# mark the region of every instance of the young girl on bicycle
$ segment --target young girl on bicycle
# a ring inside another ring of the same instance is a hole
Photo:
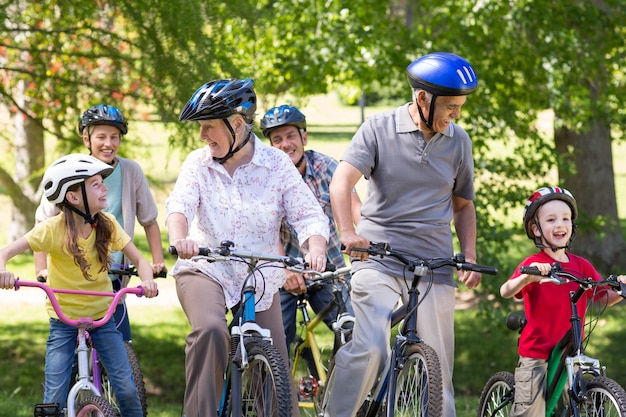
[[[48,283],[53,288],[111,292],[113,287],[107,273],[112,250],[121,250],[137,267],[146,297],[155,297],[157,290],[151,267],[112,215],[102,212],[107,206],[106,198],[107,188],[102,181],[114,169],[94,157],[81,154],[71,154],[56,160],[45,172],[43,182],[45,196],[51,202],[59,206],[60,214],[38,224],[24,236],[0,250],[0,288],[9,289],[14,288],[15,280],[13,273],[6,271],[6,262],[15,256],[28,250],[47,252],[49,257]],[[114,319],[103,326],[89,332],[110,378],[123,417],[143,416],[141,403],[135,386],[121,333],[117,331]],[[48,310],[50,317],[50,332],[46,346],[44,403],[58,403],[61,409],[66,407],[77,329],[60,322],[48,301]],[[58,294],[58,300],[65,314],[72,319],[83,317],[100,318],[104,316],[110,301],[107,297],[94,298],[87,303],[80,296],[71,294]]]
[[[540,251],[523,260],[510,278],[500,288],[501,295],[505,298],[515,297],[524,300],[524,308],[527,322],[520,336],[518,350],[520,357],[515,372],[515,398],[511,416],[545,417],[545,400],[547,361],[552,350],[570,328],[570,307],[569,292],[577,290],[578,286],[575,282],[558,285],[540,283],[541,276],[520,273],[519,266],[536,266],[546,276],[555,262],[560,263],[564,269],[582,277],[589,277],[599,281],[601,277],[589,261],[568,251],[575,235],[577,212],[577,204],[572,194],[566,189],[559,187],[544,187],[534,192],[526,202],[523,217],[524,226],[528,237],[533,240]],[[610,291],[596,293],[596,300],[611,306],[622,299],[617,293]],[[594,294],[590,291],[578,302],[577,309],[583,323],[587,302]],[[626,282],[626,276],[619,276],[620,282]]]

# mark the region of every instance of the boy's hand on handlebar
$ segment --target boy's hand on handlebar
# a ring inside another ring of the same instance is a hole
[[[362,261],[366,260],[370,254],[364,251],[351,251],[351,248],[357,247],[358,248],[369,248],[370,244],[369,240],[359,235],[354,232],[341,232],[340,240],[344,248],[343,253],[347,254],[353,258],[357,258]]]
[[[13,289],[15,284],[15,278],[13,273],[8,271],[0,271],[0,288],[3,289]]]
[[[286,271],[287,278],[283,286],[284,289],[289,292],[296,295],[306,292],[306,285],[303,278],[302,274],[291,271]]]
[[[171,246],[175,247],[177,254],[178,258],[184,259],[188,259],[199,254],[199,248],[198,244],[194,240],[186,239],[178,239],[171,242]]]

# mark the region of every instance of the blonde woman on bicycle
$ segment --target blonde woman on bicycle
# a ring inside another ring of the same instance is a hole
[[[53,288],[88,290],[98,292],[112,292],[112,283],[108,276],[109,256],[112,249],[122,251],[138,269],[146,297],[154,297],[157,293],[157,285],[154,281],[151,267],[112,215],[105,213],[107,188],[102,181],[114,169],[90,155],[70,154],[55,161],[45,172],[43,182],[44,192],[47,199],[61,210],[60,214],[38,224],[24,236],[0,250],[0,289],[14,288],[15,280],[14,274],[6,270],[6,261],[27,250],[49,253],[48,284]],[[122,334],[116,329],[115,322],[111,321],[101,327],[89,331],[91,338],[106,369],[124,417],[143,417],[143,412],[124,345]],[[58,403],[61,409],[66,407],[78,328],[61,323],[49,304],[50,331],[46,349],[44,403]],[[79,296],[71,294],[58,294],[58,300],[65,314],[72,319],[84,317],[104,317],[110,300],[104,296],[87,302]]]
[[[171,245],[176,248],[178,259],[173,269],[178,297],[191,325],[191,331],[186,339],[186,382],[184,409],[185,417],[203,417],[215,414],[219,405],[230,346],[230,337],[224,312],[241,302],[241,290],[249,272],[245,264],[230,262],[195,262],[189,258],[199,253],[199,247],[216,247],[226,240],[235,241],[241,250],[269,253],[277,253],[280,243],[279,231],[282,218],[286,218],[297,229],[300,245],[312,269],[323,271],[326,264],[326,247],[329,233],[328,220],[285,153],[265,144],[252,132],[257,100],[252,79],[222,79],[209,82],[197,89],[179,115],[180,121],[197,121],[200,139],[207,145],[190,153],[183,164],[176,183],[166,203],[166,224]],[[256,320],[260,326],[270,330],[274,345],[280,352],[288,369],[288,356],[281,316],[279,290],[286,278],[283,268],[272,268],[263,273],[263,279],[256,279]],[[297,396],[292,385],[292,402],[293,416],[298,414]]]

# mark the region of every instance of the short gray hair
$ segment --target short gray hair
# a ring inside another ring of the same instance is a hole
[[[425,99],[429,104],[432,100],[433,96],[433,94],[425,90],[416,88],[413,90],[414,99],[417,99],[417,97],[420,91],[424,91],[425,95]]]

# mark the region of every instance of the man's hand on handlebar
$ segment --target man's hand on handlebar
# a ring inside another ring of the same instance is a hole
[[[353,258],[357,258],[362,261],[366,260],[369,255],[366,251],[352,251],[351,249],[356,247],[359,248],[368,248],[370,245],[370,241],[354,232],[348,232],[342,232],[340,239],[342,246],[342,252],[348,255]]]
[[[283,287],[287,291],[295,295],[301,294],[306,292],[306,285],[302,274],[296,272],[290,271],[286,271],[287,278]]]

